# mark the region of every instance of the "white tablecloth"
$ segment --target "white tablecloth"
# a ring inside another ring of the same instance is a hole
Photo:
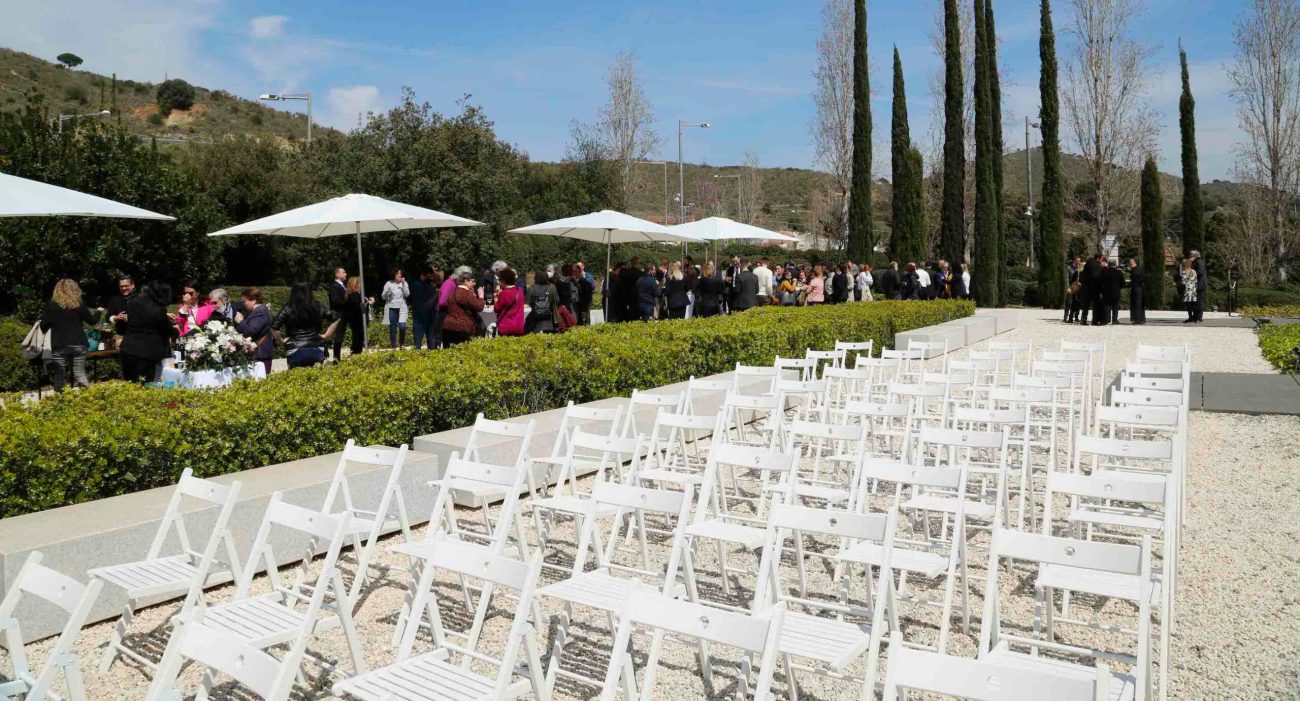
[[[170,365],[165,365],[162,369],[160,381],[165,385],[173,385],[185,388],[215,388],[227,386],[237,379],[245,378],[264,379],[266,375],[265,369],[262,363],[255,363],[244,368],[220,370],[185,371]]]

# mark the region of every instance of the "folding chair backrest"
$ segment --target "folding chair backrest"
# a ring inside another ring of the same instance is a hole
[[[1187,362],[1190,358],[1190,353],[1186,345],[1172,346],[1158,346],[1142,344],[1138,346],[1135,356],[1138,361],[1171,362]]]
[[[1124,374],[1136,376],[1154,375],[1181,376],[1186,368],[1186,363],[1179,361],[1141,361],[1125,363]]]
[[[716,429],[718,422],[718,414],[694,415],[666,409],[658,412],[649,437],[647,462],[659,467],[702,472],[704,467],[701,446],[705,437]]]
[[[680,410],[684,396],[681,392],[665,394],[652,393],[633,390],[627,401],[624,417],[624,424],[620,434],[626,437],[630,437],[638,434],[649,435],[660,413],[667,411],[675,411]],[[637,419],[638,409],[650,409],[649,421]]]
[[[705,413],[700,401],[703,397],[712,395],[725,399],[725,395],[732,390],[733,383],[726,380],[699,378],[691,376],[688,381],[682,407],[686,412],[694,414]]]
[[[1120,429],[1142,429],[1154,431],[1178,431],[1180,426],[1181,414],[1178,408],[1166,407],[1131,406],[1103,406],[1096,407],[1096,420],[1097,436],[1104,437],[1118,438],[1122,437],[1114,434]],[[1103,436],[1102,426],[1108,426],[1112,435]]]
[[[732,393],[751,395],[762,395],[774,393],[776,380],[780,373],[775,366],[750,366],[737,363],[733,372]],[[762,382],[754,383],[759,386],[757,391],[751,390],[746,392],[746,386],[757,377],[766,381],[766,386]]]
[[[1116,392],[1110,394],[1111,403],[1117,405],[1163,407],[1178,407],[1183,405],[1184,399],[1184,393],[1147,389],[1133,389]]]
[[[75,651],[76,640],[90,613],[103,583],[100,579],[91,579],[87,585],[42,565],[43,553],[31,551],[0,603],[0,631],[4,632],[5,644],[12,669],[6,672],[0,667],[0,678],[13,680],[7,683],[0,681],[0,696],[30,699],[44,699],[58,674],[63,673],[70,688],[70,696],[84,695],[80,680],[80,664]],[[67,614],[67,620],[46,660],[44,668],[35,676],[28,667],[21,624],[17,617],[17,607],[27,595],[42,600]],[[11,684],[22,684],[22,690],[13,690]]]
[[[724,444],[716,445],[709,453],[708,461],[698,497],[693,522],[701,522],[720,515],[755,523],[766,523],[766,501],[771,497],[759,489],[756,496],[727,492],[728,481],[735,485],[738,480],[735,476],[740,472],[751,471],[761,473],[760,481],[765,484],[773,477],[779,483],[783,481],[788,485],[794,484],[791,476],[797,464],[797,454],[792,452],[775,452],[764,448]],[[752,508],[744,515],[733,509],[733,501],[736,505],[747,504]],[[733,479],[727,481],[722,473],[725,467]]]
[[[1135,390],[1139,389],[1144,390],[1171,391],[1183,393],[1187,388],[1182,377],[1143,377],[1124,374],[1120,376],[1119,387],[1121,391]]]
[[[756,701],[772,699],[771,686],[778,660],[780,632],[785,616],[785,606],[774,606],[764,611],[750,615],[644,592],[636,592],[629,598],[621,615],[610,662],[600,696],[601,701],[615,701],[620,688],[635,692],[635,680],[624,677],[633,673],[630,646],[631,636],[635,628],[649,628],[652,632],[652,642],[646,664],[639,699],[655,698],[655,683],[664,640],[671,634],[675,638],[689,638],[737,649],[745,655],[738,696],[743,699],[749,684],[750,656],[757,656],[759,661],[753,696]],[[710,660],[704,659],[700,663],[708,666]]]
[[[182,551],[201,560],[207,552],[209,561],[216,553],[216,547],[223,540],[229,540],[227,525],[241,488],[241,483],[237,480],[228,485],[223,485],[211,480],[194,477],[191,468],[185,468],[169,502],[162,521],[145,558],[150,560],[159,558],[171,530],[175,530]],[[190,542],[181,507],[187,497],[221,509],[213,526],[207,545],[202,552],[198,552]],[[230,566],[237,572],[240,563],[231,561]],[[233,543],[226,556],[234,558]]]
[[[916,351],[921,351],[927,353],[938,351],[938,355],[946,355],[949,349],[948,340],[940,341],[924,341],[910,340],[907,350]]]
[[[623,474],[635,474],[638,470],[641,457],[645,451],[645,438],[640,436],[629,438],[586,432],[576,428],[572,433],[557,487],[557,493],[573,490],[578,477],[577,466],[579,462],[595,465],[596,482],[608,479],[611,470],[621,483]],[[629,466],[624,471],[624,462]]]
[[[777,355],[772,366],[778,370],[777,380],[799,380],[806,381],[815,379],[818,360],[806,358],[784,358]]]
[[[1153,467],[1160,472],[1170,472],[1176,468],[1174,446],[1173,441],[1143,440],[1123,440],[1082,435],[1077,437],[1072,464],[1072,471],[1080,474],[1086,461],[1093,470],[1102,467],[1109,469],[1120,467],[1138,470],[1149,470]]]
[[[281,492],[275,492],[270,499],[256,536],[235,595],[236,600],[249,597],[254,576],[264,568],[275,591],[292,591],[294,596],[306,584],[307,574],[313,562],[316,547],[303,547],[304,542],[314,546],[320,543],[326,543],[324,560],[320,566],[315,584],[311,585],[313,606],[318,610],[332,578],[338,575],[334,567],[351,521],[349,513],[329,514],[289,504],[283,501]],[[282,583],[279,573],[280,564],[277,560],[271,544],[273,531],[290,531],[298,542],[293,545],[304,555],[297,567],[294,581],[287,587]],[[306,620],[314,620],[315,610]],[[346,600],[346,592],[342,592],[342,600]]]
[[[1053,495],[1059,494],[1088,499],[1098,499],[1120,502],[1129,502],[1145,504],[1165,504],[1167,495],[1166,483],[1162,481],[1135,479],[1121,472],[1111,472],[1089,475],[1067,473],[1053,471],[1048,474],[1045,503],[1050,508]],[[1049,519],[1044,519],[1044,530],[1046,534],[1050,526]]]
[[[842,367],[844,366],[848,351],[840,349],[828,350],[816,350],[811,348],[806,349],[805,358],[816,361],[817,364],[814,369],[814,378],[821,376],[819,372],[824,370],[829,367]]]
[[[500,421],[486,419],[481,412],[477,415],[463,453],[466,459],[485,462],[497,462],[501,464],[516,464],[526,459],[533,432],[533,421],[523,422]],[[506,439],[500,443],[506,446],[492,445],[493,455],[484,455],[484,443],[487,438]],[[496,451],[505,451],[499,458]]]
[[[622,416],[623,406],[608,408],[583,406],[575,405],[571,399],[566,405],[556,437],[551,449],[551,458],[558,458],[566,454],[571,434],[577,430],[598,434],[602,433],[612,436],[617,435],[622,426],[620,420]]]
[[[864,356],[870,357],[874,351],[874,340],[858,342],[849,342],[836,340],[834,349],[845,352],[845,359],[841,362],[846,364],[849,353],[859,359]],[[855,359],[854,367],[857,367]]]
[[[891,638],[883,694],[884,701],[894,701],[902,696],[901,691],[908,690],[978,701],[1104,701],[1108,698],[1109,678],[1107,665],[1099,665],[1095,678],[1056,673],[1046,666],[1039,669],[998,664],[995,660],[980,660],[906,647],[900,632],[893,632]]]
[[[694,502],[694,488],[688,484],[681,491],[650,488],[605,482],[595,485],[590,498],[597,509],[601,506],[616,507],[619,515],[611,520],[604,551],[596,550],[598,567],[622,571],[662,581],[664,591],[670,591],[676,584],[678,571],[681,565],[685,528],[689,521],[689,511]],[[652,562],[650,570],[616,563],[615,556],[622,543],[619,532],[624,520],[623,515],[646,512],[674,519],[674,523],[666,568],[656,568]],[[583,520],[574,567],[574,575],[581,574],[585,567],[588,552],[592,549],[597,529],[605,519],[587,518]]]
[[[719,416],[719,433],[732,443],[751,443],[750,438],[755,429],[751,425],[763,421],[767,436],[766,444],[769,449],[774,449],[781,443],[782,415],[784,407],[774,392],[763,395],[752,395],[742,394],[733,391],[728,393]],[[738,434],[734,439],[730,436],[733,430]]]
[[[303,651],[295,647],[279,659],[241,639],[224,631],[205,625],[199,617],[195,620],[178,620],[162,662],[146,697],[147,701],[168,701],[181,698],[181,691],[177,685],[177,676],[185,662],[192,661],[205,668],[205,683],[209,684],[217,672],[232,678],[259,698],[268,701],[283,701],[289,698],[303,657]]]
[[[349,439],[341,455],[321,510],[325,513],[334,513],[340,510],[353,511],[355,507],[348,482],[347,469],[350,464],[361,464],[390,468],[378,505],[374,512],[380,520],[386,519],[391,501],[400,482],[401,474],[408,449],[407,443],[396,449],[381,447],[363,447],[355,445],[354,440]]]

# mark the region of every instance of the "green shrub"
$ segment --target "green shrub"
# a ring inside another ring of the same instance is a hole
[[[74,84],[65,88],[64,93],[64,99],[84,106],[88,103],[89,99],[87,91],[85,87],[78,84]]]
[[[1243,306],[1240,313],[1244,316],[1267,318],[1300,318],[1300,304],[1294,305],[1262,306],[1256,305]]]
[[[1266,324],[1259,327],[1258,333],[1261,352],[1266,359],[1283,372],[1300,373],[1300,367],[1297,367],[1293,349],[1300,347],[1300,324]]]
[[[762,308],[729,317],[586,327],[565,334],[481,340],[437,352],[405,351],[369,354],[332,366],[278,373],[261,382],[244,381],[218,391],[173,390],[109,383],[0,411],[0,518],[171,484],[185,467],[205,477],[337,451],[347,439],[395,445],[422,435],[468,425],[479,411],[498,419],[558,407],[570,400],[581,403],[731,369],[736,363],[767,364],[777,355],[801,356],[806,348],[829,348],[835,340],[875,340],[878,347],[892,345],[895,333],[973,314],[971,302],[935,301],[834,305],[815,308]]]
[[[174,110],[189,110],[193,105],[196,98],[196,92],[193,86],[181,79],[169,79],[160,84],[156,91],[156,100],[160,112],[165,116]]]

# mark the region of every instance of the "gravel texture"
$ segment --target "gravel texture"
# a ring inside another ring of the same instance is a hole
[[[1294,622],[1300,619],[1300,463],[1296,450],[1300,418],[1194,413],[1192,417],[1191,482],[1174,640],[1170,699],[1300,698],[1296,674],[1300,637]],[[996,340],[1033,341],[1035,350],[1055,348],[1061,339],[1108,340],[1107,368],[1114,373],[1141,343],[1189,343],[1197,371],[1270,372],[1249,330],[1194,327],[1082,327],[1062,325],[1052,312],[1022,310],[1019,327]],[[393,661],[394,649],[390,643],[407,580],[402,560],[385,550],[396,538],[381,544],[379,561],[392,568],[367,588],[355,615],[367,664],[373,668]],[[713,686],[706,690],[692,647],[668,645],[661,663],[655,697],[664,699],[733,697],[740,668],[735,652],[713,647]],[[77,643],[90,698],[141,699],[150,682],[139,665],[120,659],[106,675],[97,673],[98,657],[114,623],[108,622],[86,627]],[[604,673],[610,639],[603,615],[580,609],[571,632],[581,639],[566,652],[565,669],[581,669],[598,678]],[[968,656],[975,655],[984,593],[987,533],[976,532],[970,538],[971,626],[967,634],[954,620],[947,652]],[[1032,573],[1022,566],[1000,580],[1004,628],[1027,627],[1032,611]],[[160,655],[174,606],[164,605],[137,613],[134,642]],[[906,640],[931,644],[937,636],[938,609],[905,603],[900,608]],[[860,684],[799,674],[801,699],[859,699]],[[1090,619],[1112,624],[1131,622],[1136,608],[1126,603],[1078,596],[1072,605]],[[1057,639],[1117,651],[1131,650],[1131,637],[1061,627]],[[500,652],[515,602],[499,598],[485,629],[483,648]],[[703,598],[721,597],[715,548],[709,543],[695,551]],[[469,622],[453,580],[440,580],[441,611],[448,629],[463,629]],[[347,670],[351,670],[340,630],[322,634],[309,649]],[[332,679],[317,666],[306,665],[306,684],[298,684],[296,699],[330,698]],[[570,563],[576,539],[571,521],[558,521],[548,562]],[[810,591],[838,595],[827,568],[816,562],[808,567]],[[543,601],[542,644],[549,646],[562,605]],[[556,698],[592,698],[596,690],[562,680],[556,687]],[[733,602],[745,604],[753,586],[753,576],[733,576]],[[729,550],[729,565],[756,571],[757,555]],[[53,642],[47,640],[27,646],[32,663],[42,665]],[[636,637],[633,646],[639,676],[649,645],[649,638]],[[941,579],[927,586],[913,577],[908,591],[940,594]],[[853,600],[864,602],[865,588],[859,568],[851,579]],[[224,684],[216,690],[215,698],[246,698],[243,692]],[[234,589],[227,585],[207,594],[213,604],[229,599]],[[182,678],[192,689],[198,680],[198,670],[189,668]],[[666,542],[650,544],[661,563],[667,556]],[[866,662],[860,658],[845,671],[861,676]],[[777,691],[784,696],[788,682],[778,670]],[[481,524],[476,513],[460,512],[466,523]],[[813,540],[808,549],[833,549],[833,544]],[[629,565],[636,559],[630,550],[620,556]],[[0,669],[7,669],[8,658],[0,652]],[[887,506],[889,501],[877,496],[874,506]],[[416,652],[429,647],[425,635]],[[548,584],[559,574],[544,572]],[[787,556],[785,573],[794,570]]]

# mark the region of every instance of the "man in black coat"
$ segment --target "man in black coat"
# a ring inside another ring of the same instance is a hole
[[[346,318],[347,287],[346,289],[347,273],[344,267],[338,267],[334,273],[334,278],[328,287],[328,306],[337,318]],[[335,334],[333,341],[333,347],[334,359],[337,361],[341,360],[341,352],[345,335],[340,328]]]
[[[1081,324],[1088,324],[1089,311],[1093,312],[1093,325],[1103,324],[1100,308],[1101,280],[1101,272],[1100,255],[1094,255],[1085,263],[1082,278],[1081,300],[1083,305],[1081,319]]]
[[[1144,284],[1146,272],[1142,269],[1133,258],[1129,262],[1130,274],[1130,322],[1135,325],[1145,324]]]
[[[881,277],[881,287],[882,293],[886,299],[893,300],[901,299],[901,289],[898,271],[898,264],[895,260],[885,270]]]
[[[1197,287],[1197,299],[1194,318],[1195,322],[1202,322],[1205,308],[1205,300],[1208,289],[1208,275],[1204,261],[1198,250],[1193,250],[1189,252],[1193,260],[1193,266],[1196,272],[1197,277],[1196,281]]]
[[[733,297],[731,303],[732,312],[740,312],[756,306],[758,293],[758,280],[752,270],[752,266],[746,266],[742,264],[737,273],[733,285]]]
[[[1103,258],[1103,300],[1106,320],[1111,324],[1117,324],[1118,322],[1122,291],[1125,281],[1124,276],[1118,265],[1110,266],[1108,261]]]
[[[645,275],[640,266],[640,261],[638,257],[634,257],[623,268],[620,272],[618,283],[620,289],[618,297],[623,306],[621,320],[626,321],[639,320],[641,316],[637,299],[637,281]]]

